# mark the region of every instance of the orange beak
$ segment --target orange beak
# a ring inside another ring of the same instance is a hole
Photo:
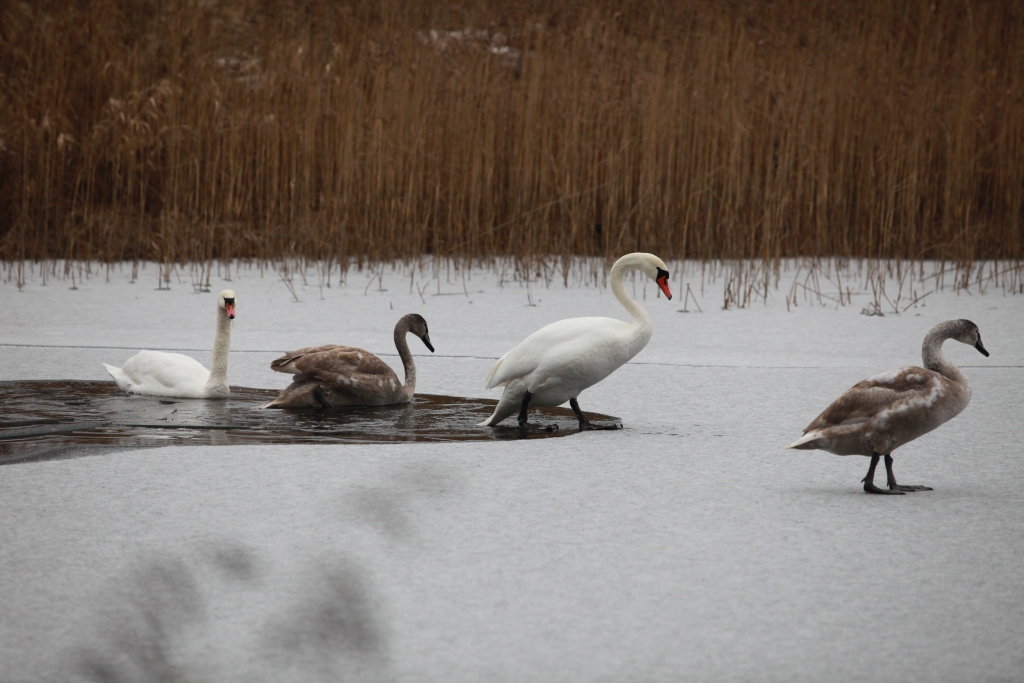
[[[225,310],[226,314],[229,319],[235,319],[235,305],[232,303],[225,303]]]
[[[657,284],[668,299],[670,300],[672,299],[672,295],[668,285],[668,275],[663,275],[656,280]]]

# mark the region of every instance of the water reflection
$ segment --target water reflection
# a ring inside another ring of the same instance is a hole
[[[488,441],[527,438],[556,438],[577,433],[577,422],[570,409],[536,409],[543,421],[558,423],[559,431],[522,434],[510,419],[510,426],[493,429],[475,426],[493,412],[494,400],[418,394],[412,403],[393,406],[355,407],[322,410],[306,409],[262,410],[258,407],[276,396],[277,391],[233,387],[231,398],[225,401],[134,396],[122,393],[112,382],[49,381],[43,382],[0,382],[0,464],[31,460],[66,458],[130,448],[178,445],[381,443],[411,441],[443,442],[458,441]],[[592,419],[611,420],[616,419],[592,413]]]

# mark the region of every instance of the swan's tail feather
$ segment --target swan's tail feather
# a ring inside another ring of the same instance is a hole
[[[785,447],[788,449],[794,449],[813,450],[819,448],[817,441],[821,436],[820,432],[816,431],[806,433],[803,437]]]
[[[477,423],[477,426],[494,426],[507,417],[507,415],[499,415],[499,411],[501,410],[501,405],[496,406],[494,411],[487,419],[480,423]]]
[[[477,426],[495,426],[497,423],[506,416],[499,417],[499,412],[502,411],[502,405],[500,399],[492,414],[485,420],[477,424]]]
[[[119,368],[103,363],[105,368],[120,389],[127,392],[130,391],[130,380],[121,368]]]
[[[516,391],[514,387],[511,391],[507,384],[505,390],[491,415],[484,421],[478,424],[478,426],[495,426],[507,418],[517,413],[520,405],[522,393]]]

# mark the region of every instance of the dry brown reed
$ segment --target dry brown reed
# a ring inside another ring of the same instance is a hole
[[[776,260],[792,256],[940,259],[960,264],[1024,256],[1024,2],[838,1],[628,3],[533,1],[434,3],[99,0],[86,3],[0,2],[0,260],[137,260],[208,263],[214,260],[308,258],[339,265],[431,256],[464,259],[597,256],[606,259],[637,249],[669,258]],[[739,306],[769,285],[771,263],[741,275],[727,300]]]

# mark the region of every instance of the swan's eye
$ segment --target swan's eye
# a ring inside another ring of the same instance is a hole
[[[658,266],[656,276],[656,281],[664,278],[667,280],[670,274],[665,270],[659,267]]]

